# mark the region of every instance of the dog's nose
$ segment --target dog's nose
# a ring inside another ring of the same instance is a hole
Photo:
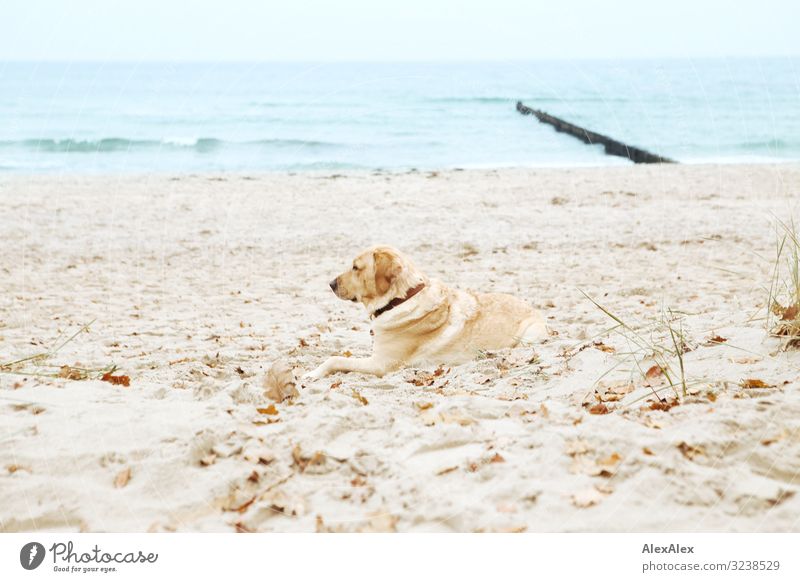
[[[335,279],[329,283],[329,285],[331,289],[334,293],[337,291],[338,285],[338,279]]]

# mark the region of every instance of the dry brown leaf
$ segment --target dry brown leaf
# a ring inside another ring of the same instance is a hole
[[[645,374],[645,378],[651,379],[659,377],[663,375],[663,369],[658,365],[654,365],[648,369]]]
[[[595,415],[600,415],[609,414],[611,411],[605,404],[601,403],[597,403],[588,409],[589,413]]]
[[[307,341],[303,338],[300,338],[299,343],[299,347],[308,347],[309,345]]]
[[[759,379],[749,378],[750,379],[745,379],[740,382],[740,386],[745,389],[770,388],[772,386]]]
[[[651,410],[668,411],[679,404],[678,400],[674,398],[668,399],[651,402],[648,408]]]
[[[489,461],[491,463],[503,463],[505,462],[505,458],[501,455],[499,453],[495,453],[494,456],[491,457]]]
[[[334,382],[330,385],[330,389],[333,390],[338,388],[342,385],[342,381],[340,380]]]
[[[257,412],[261,414],[268,415],[276,415],[280,414],[276,407],[275,404],[271,404],[267,407],[257,408]]]
[[[605,344],[601,341],[596,341],[592,343],[592,347],[606,353],[615,353],[616,349],[612,347]]]
[[[645,455],[652,456],[655,454],[649,447],[644,447],[643,446],[642,451]]]
[[[130,380],[129,376],[125,375],[112,375],[111,372],[106,372],[101,378],[102,381],[108,382],[114,385],[120,385],[126,387],[130,387]]]
[[[716,345],[727,342],[727,338],[722,337],[718,335],[714,335],[707,340],[706,345]]]
[[[416,405],[417,408],[422,411],[432,408],[434,406],[432,402],[417,402]]]
[[[796,303],[784,309],[781,315],[781,320],[786,321],[790,321],[796,319],[798,315],[799,307]]]
[[[131,471],[130,467],[126,467],[126,468],[119,472],[116,476],[114,480],[114,488],[122,488],[126,486],[130,480],[131,476]]]
[[[441,476],[449,473],[454,471],[458,469],[458,466],[451,466],[453,467],[449,467],[439,470],[436,474],[437,476]]]

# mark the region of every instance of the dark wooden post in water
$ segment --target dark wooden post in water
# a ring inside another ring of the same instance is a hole
[[[676,161],[657,155],[636,147],[628,145],[608,137],[575,125],[540,110],[536,110],[526,106],[521,102],[517,102],[516,108],[522,115],[534,115],[540,122],[550,124],[559,132],[566,133],[588,144],[603,144],[606,154],[628,158],[635,163],[677,163]]]

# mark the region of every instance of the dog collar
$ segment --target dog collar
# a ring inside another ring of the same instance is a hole
[[[380,308],[373,312],[372,318],[376,318],[383,313],[396,307],[407,301],[424,289],[425,284],[424,282],[409,290],[404,297],[397,297],[388,302],[384,307]]]

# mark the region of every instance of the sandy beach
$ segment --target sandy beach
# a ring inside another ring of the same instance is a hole
[[[800,196],[800,164],[762,165],[680,165],[601,168],[476,170],[402,173],[102,176],[0,176],[0,290],[0,366],[40,353],[42,357],[0,368],[0,531],[547,531],[800,531],[800,355],[766,333],[765,316],[776,245],[775,218],[790,220]],[[264,396],[263,377],[274,362],[285,361],[301,375],[331,355],[366,355],[370,349],[369,323],[360,306],[337,300],[326,285],[364,246],[389,243],[408,253],[428,275],[465,289],[514,293],[542,309],[554,334],[544,344],[485,354],[472,363],[448,369],[406,369],[381,378],[341,374],[298,386],[298,397],[277,403]],[[668,311],[684,337],[685,387],[665,388],[664,374],[630,366],[631,343],[620,333],[602,334],[616,323],[585,295],[625,321],[656,322]],[[112,376],[129,376],[129,387],[98,379],[114,365]]]

